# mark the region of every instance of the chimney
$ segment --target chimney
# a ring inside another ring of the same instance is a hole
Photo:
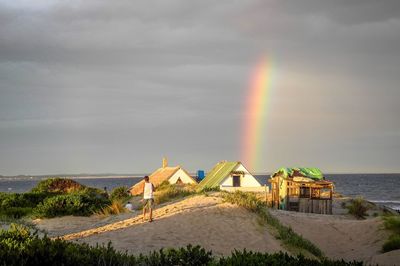
[[[168,165],[168,161],[166,157],[163,157],[162,162],[162,168],[166,168]]]

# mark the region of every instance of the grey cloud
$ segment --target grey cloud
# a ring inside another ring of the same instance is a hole
[[[201,168],[207,169],[216,161],[224,159],[239,160],[243,117],[250,72],[261,56],[266,55],[278,74],[270,94],[263,162],[256,171],[271,171],[283,165],[316,165],[327,171],[400,171],[393,159],[399,157],[400,127],[397,116],[400,111],[398,81],[400,66],[400,9],[398,1],[319,1],[313,0],[291,1],[174,1],[59,1],[31,3],[0,2],[0,174],[71,172],[146,172],[158,165],[160,157],[168,154],[172,161],[186,166],[192,171]]]

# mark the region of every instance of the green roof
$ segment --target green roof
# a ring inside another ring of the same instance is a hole
[[[294,172],[296,171],[303,175],[303,176],[308,177],[315,180],[323,180],[324,178],[322,172],[317,168],[280,168],[279,170],[275,172],[272,176],[274,176],[279,173],[281,172],[284,178],[286,178],[293,175]]]
[[[224,161],[217,163],[213,168],[199,184],[198,186],[198,190],[201,190],[205,188],[210,188],[217,187],[219,186],[221,181],[229,175],[240,163],[241,162],[229,162]]]

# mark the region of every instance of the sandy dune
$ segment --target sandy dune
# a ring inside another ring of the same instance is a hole
[[[53,237],[60,236],[67,240],[85,242],[91,244],[112,242],[116,249],[134,254],[145,253],[163,248],[185,246],[189,244],[202,246],[208,250],[212,250],[215,255],[228,255],[235,249],[244,249],[265,252],[285,251],[280,242],[273,237],[266,229],[258,224],[256,215],[236,206],[223,202],[217,195],[211,196],[195,196],[158,206],[154,213],[155,220],[153,223],[143,222],[139,212],[113,216],[103,219],[96,217],[65,217],[36,221],[38,227],[47,231]],[[280,221],[318,246],[330,259],[361,260],[369,264],[392,265],[400,264],[400,251],[393,251],[384,254],[380,253],[383,243],[388,237],[390,233],[383,229],[381,218],[370,218],[366,220],[357,220],[344,213],[340,206],[340,201],[335,206],[335,215],[323,215],[271,210],[272,214],[277,217]]]
[[[217,255],[228,255],[235,249],[244,249],[267,252],[275,252],[283,249],[278,241],[257,223],[257,217],[241,208],[228,204],[220,202],[220,198],[197,196],[186,199],[175,204],[157,209],[155,213],[155,219],[153,223],[143,222],[137,217],[123,221],[95,231],[86,231],[79,235],[75,234],[65,236],[66,239],[80,238],[76,241],[85,242],[91,244],[113,242],[114,247],[120,250],[126,250],[130,253],[138,254],[169,247],[176,247],[185,246],[189,244],[201,246]]]
[[[389,237],[389,232],[383,229],[382,221],[379,217],[362,220],[357,220],[347,215],[324,215],[300,213],[275,210],[271,212],[284,224],[291,227],[295,231],[311,241],[319,247],[328,257],[337,259],[354,260],[361,260],[367,263],[378,263],[381,265],[393,265],[400,263],[400,253],[395,252],[382,254],[380,251],[384,242]]]

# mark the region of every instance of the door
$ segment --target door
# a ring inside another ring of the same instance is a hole
[[[240,175],[234,175],[233,177],[232,175],[233,183],[233,187],[240,187]]]

